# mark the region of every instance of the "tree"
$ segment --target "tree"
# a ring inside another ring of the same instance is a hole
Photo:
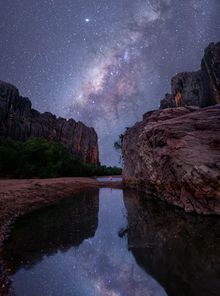
[[[116,150],[122,150],[123,140],[125,134],[129,129],[129,127],[126,127],[125,129],[125,133],[124,134],[120,134],[118,140],[114,142],[114,145],[113,145]]]
[[[120,134],[118,140],[114,142],[114,148],[117,150],[122,150],[122,147],[124,134]]]
[[[121,175],[121,168],[115,167],[109,167],[92,164],[84,163],[79,157],[71,155],[69,153],[62,143],[52,141],[40,138],[31,138],[24,142],[16,141],[8,138],[6,139],[0,137],[0,177],[30,178],[37,177],[41,178],[60,177],[88,176],[107,175]]]
[[[125,132],[124,134],[120,134],[117,141],[115,141],[113,146],[115,149],[116,150],[120,152],[120,158],[119,163],[122,163],[123,159],[122,152],[123,141],[125,133],[129,130],[129,127],[127,127],[125,128]]]

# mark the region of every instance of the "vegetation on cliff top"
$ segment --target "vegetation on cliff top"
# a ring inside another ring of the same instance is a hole
[[[123,164],[123,158],[122,151],[123,141],[125,133],[129,130],[129,127],[127,127],[126,126],[125,131],[124,133],[119,135],[117,141],[114,142],[113,146],[115,150],[119,152],[120,156],[119,154],[119,163]]]
[[[129,130],[129,127],[126,127],[124,133],[120,134],[118,137],[117,141],[114,142],[113,147],[116,148],[114,149],[119,151],[121,152],[123,144],[123,141],[125,133]]]
[[[38,138],[31,138],[24,142],[8,139],[0,138],[0,177],[32,178],[35,177],[43,178],[58,177],[75,177],[88,176],[111,175],[121,175],[121,168],[114,167],[98,166],[96,165],[83,163],[78,157],[74,157],[70,155],[65,147],[60,143]]]

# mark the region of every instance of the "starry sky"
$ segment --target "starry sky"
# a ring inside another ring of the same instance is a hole
[[[159,102],[170,89],[170,79],[178,72],[195,70],[199,69],[204,48],[211,42],[220,41],[220,0],[72,0],[12,0],[8,1],[0,0],[0,79],[12,83],[19,88],[21,95],[29,97],[33,103],[33,107],[43,112],[49,111],[63,117],[75,119],[95,128],[99,137],[100,155],[101,163],[115,165],[119,165],[119,156],[113,147],[113,143],[124,130],[142,118],[142,113],[159,107]]]

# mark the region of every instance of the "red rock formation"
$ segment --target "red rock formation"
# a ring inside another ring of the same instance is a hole
[[[98,146],[98,142],[97,135],[94,129],[86,126],[81,122],[77,122],[72,119],[67,120],[63,118],[56,118],[56,116],[48,112],[41,113],[31,108],[31,101],[27,98],[21,97],[17,88],[7,83],[0,81],[0,136],[6,137],[10,137],[14,139],[23,141],[31,137],[40,137],[53,140],[54,141],[59,141],[63,143],[71,154],[79,156],[84,162],[97,164],[99,163]]]
[[[218,103],[220,103],[220,42],[219,42],[215,44],[211,43],[208,48],[205,49],[205,54],[202,60],[201,66],[202,76],[201,81],[202,79],[202,91],[203,95],[202,106],[206,106]]]
[[[139,189],[144,191],[151,196],[164,200],[171,204],[181,207],[188,212],[195,212],[201,214],[216,214],[220,215],[220,104],[209,107],[200,109],[199,107],[182,107],[152,111],[145,114],[142,121],[136,124],[125,133],[123,141],[123,151],[124,165],[123,176],[125,184],[129,187]]]
[[[161,109],[167,108],[174,107],[195,105],[204,107],[215,104],[220,103],[220,42],[216,43],[217,44],[212,43],[205,49],[205,53],[201,63],[201,70],[194,72],[186,72],[180,73],[173,77],[171,81],[171,94],[166,94],[165,98],[161,102]],[[181,95],[181,102],[177,104],[176,97],[177,94]]]

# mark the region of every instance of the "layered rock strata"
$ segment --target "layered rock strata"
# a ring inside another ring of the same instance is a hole
[[[98,142],[97,135],[94,129],[86,126],[81,122],[77,122],[73,119],[67,120],[63,118],[58,118],[54,115],[48,112],[42,113],[32,109],[31,101],[27,98],[20,96],[18,89],[10,84],[0,81],[0,137],[10,137],[16,140],[24,141],[31,137],[39,137],[56,141],[62,142],[71,154],[80,157],[84,162],[96,164],[99,164]]]
[[[211,43],[205,50],[204,56],[201,63],[201,69],[196,72],[187,72],[179,73],[171,79],[171,94],[166,94],[164,99],[161,102],[160,106],[162,109],[167,108],[184,106],[195,105],[203,107],[208,106],[215,104],[220,103],[220,42],[216,43],[217,44]]]
[[[137,123],[125,133],[123,140],[123,149],[124,167],[123,174],[124,182],[127,187],[140,189],[149,195],[155,197],[182,208],[187,212],[195,212],[201,214],[216,214],[220,215],[220,104],[205,108],[193,107],[184,107],[174,108],[152,111],[145,114],[141,122]]]

